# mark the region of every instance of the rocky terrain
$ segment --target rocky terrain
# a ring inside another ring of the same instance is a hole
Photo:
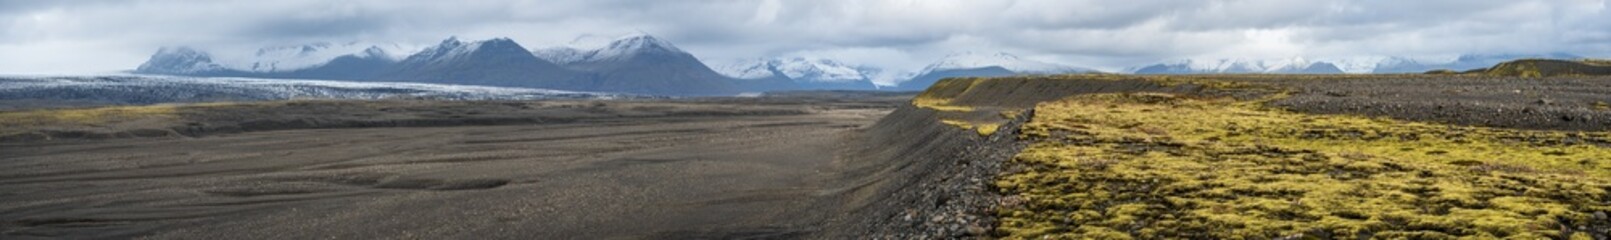
[[[1066,75],[1062,76],[954,79],[939,82],[912,102],[955,130],[996,138],[1004,134],[1027,146],[983,177],[995,180],[985,186],[1001,194],[991,211],[974,218],[995,219],[995,229],[985,236],[1015,239],[1052,237],[1113,239],[1132,238],[1419,238],[1482,237],[1604,239],[1610,236],[1611,178],[1607,178],[1606,122],[1596,121],[1604,110],[1594,92],[1606,90],[1603,77],[1522,78],[1473,75],[1203,75],[1174,76]],[[924,232],[944,232],[943,228],[929,228]],[[983,157],[971,161],[1003,159]]]
[[[0,112],[7,126],[0,141],[0,184],[6,238],[262,238],[292,233],[302,237],[643,238],[845,239],[1072,238],[1409,238],[1484,237],[1605,239],[1611,235],[1611,176],[1611,141],[1605,76],[1524,77],[1475,74],[1331,75],[1133,75],[1087,74],[943,79],[919,95],[845,91],[785,92],[754,98],[498,101],[389,100],[375,101],[284,101],[107,107]]]

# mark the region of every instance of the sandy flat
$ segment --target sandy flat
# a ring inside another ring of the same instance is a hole
[[[51,238],[262,239],[486,238],[559,239],[798,237],[818,231],[831,211],[823,211],[825,182],[834,173],[832,163],[850,133],[877,120],[890,109],[812,108],[796,115],[600,117],[579,122],[482,126],[351,128],[262,131],[195,137],[144,138],[8,143],[0,145],[0,219],[6,219],[2,236],[7,239]]]

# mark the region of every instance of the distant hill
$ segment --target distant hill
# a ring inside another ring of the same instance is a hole
[[[1601,60],[1568,60],[1546,59],[1521,59],[1500,63],[1487,69],[1484,73],[1489,75],[1502,76],[1537,77],[1584,75],[1611,75],[1611,61]]]
[[[1555,59],[1577,59],[1582,57],[1576,55],[1564,53],[1546,53],[1542,54],[1478,54],[1462,55],[1451,61],[1445,62],[1428,62],[1418,61],[1406,58],[1395,58],[1390,61],[1385,61],[1376,65],[1371,73],[1417,73],[1440,69],[1459,71],[1487,68],[1506,61],[1534,58]]]
[[[942,79],[957,77],[995,77],[1019,75],[1020,73],[1015,72],[999,66],[989,66],[987,67],[960,69],[949,69],[929,71],[919,75],[915,76],[910,80],[902,83],[895,89],[909,91],[917,91],[925,89]]]
[[[900,83],[894,90],[914,91],[923,90],[941,79],[953,77],[992,77],[1031,74],[1059,74],[1096,72],[1095,70],[1049,63],[1026,59],[1007,53],[986,53],[964,52],[950,55],[926,67],[908,80]]]
[[[1345,72],[1334,63],[1322,61],[1312,61],[1300,58],[1292,59],[1251,60],[1241,59],[1225,59],[1213,61],[1182,60],[1171,63],[1163,63],[1139,67],[1131,72],[1137,74],[1210,74],[1233,73],[1258,73],[1281,74],[1339,74]]]
[[[1239,59],[1197,60],[1189,59],[1132,67],[1128,72],[1139,74],[1240,74],[1249,73],[1272,74],[1325,74],[1348,73],[1362,74],[1381,73],[1420,73],[1437,70],[1463,71],[1486,68],[1505,61],[1529,58],[1564,59],[1576,59],[1581,57],[1564,53],[1547,53],[1543,54],[1474,54],[1462,55],[1451,60],[1441,61],[1418,60],[1406,57],[1368,57],[1312,59],[1300,58],[1276,59]]]

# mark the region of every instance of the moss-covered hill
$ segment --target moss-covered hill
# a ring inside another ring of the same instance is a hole
[[[1285,91],[1237,81],[1237,76],[1140,77],[1136,76],[1082,75],[1034,78],[954,79],[941,82],[914,101],[917,106],[954,113],[940,120],[984,135],[1013,134],[1030,145],[1013,159],[994,184],[1005,196],[998,208],[997,236],[1009,239],[1353,239],[1364,238],[1415,239],[1492,238],[1535,239],[1557,238],[1606,239],[1611,233],[1611,151],[1603,144],[1611,135],[1603,131],[1526,130],[1452,125],[1349,115],[1306,114],[1265,106],[1267,101],[1284,97]],[[998,129],[982,112],[1033,111],[1032,118],[1019,129]],[[1122,91],[1075,91],[1064,94],[1042,93],[1049,88],[1077,88],[1117,84],[1133,86]],[[1021,109],[990,103],[1053,98]]]
[[[1611,61],[1586,59],[1580,60],[1527,59],[1522,59],[1501,63],[1488,69],[1485,74],[1497,76],[1540,77],[1559,76],[1590,75],[1611,75]]]

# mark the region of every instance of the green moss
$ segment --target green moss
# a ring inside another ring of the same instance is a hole
[[[75,109],[41,110],[14,112],[0,112],[0,124],[11,125],[31,125],[57,123],[82,124],[88,125],[101,124],[114,121],[141,118],[154,118],[171,117],[176,109],[176,105],[154,105],[152,106],[130,106]]]
[[[987,137],[995,133],[1000,126],[1000,123],[974,123],[958,120],[954,120],[942,119],[941,122],[951,126],[974,131],[982,137]]]
[[[912,99],[912,104],[917,107],[926,108],[941,111],[973,111],[973,107],[955,105],[951,104],[952,99],[959,95],[963,94],[974,86],[979,82],[985,81],[985,79],[979,78],[952,78],[939,80],[927,90]]]
[[[1009,239],[1050,238],[1111,238],[1115,234],[1147,238],[1221,239],[1301,237],[1340,238],[1564,238],[1561,227],[1584,227],[1595,212],[1611,211],[1611,149],[1561,140],[1574,136],[1604,137],[1605,133],[1579,133],[1464,127],[1349,116],[1309,115],[1264,108],[1256,102],[1183,98],[1165,94],[1104,94],[1082,96],[1038,105],[1035,118],[1021,128],[1021,137],[1034,142],[1012,160],[1028,170],[1004,175],[994,184],[1004,192],[1025,199],[1026,203],[1002,211],[999,232]]]

